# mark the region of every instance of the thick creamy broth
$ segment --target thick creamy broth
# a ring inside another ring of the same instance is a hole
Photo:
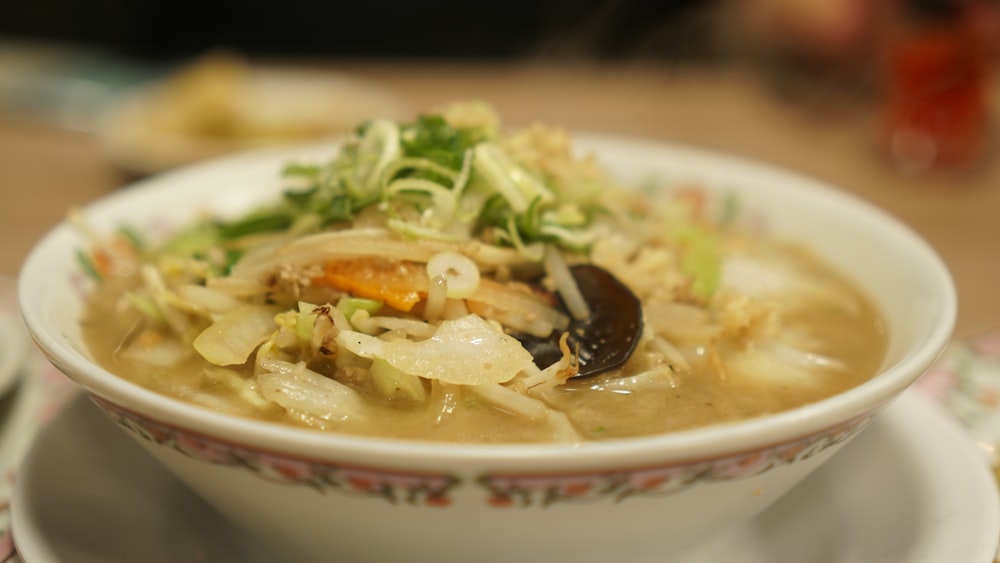
[[[637,356],[619,372],[571,381],[548,391],[543,398],[554,408],[563,411],[584,440],[599,440],[660,433],[746,419],[793,408],[831,396],[868,380],[879,368],[886,350],[886,336],[879,317],[867,300],[845,280],[804,253],[785,248],[809,274],[823,279],[825,291],[837,293],[837,299],[807,301],[783,314],[784,329],[805,334],[817,353],[844,363],[840,369],[814,370],[800,377],[717,368],[701,344],[692,344],[686,352],[693,360],[690,371],[671,369],[634,383],[627,374],[645,369]],[[122,294],[139,282],[133,278],[108,280],[91,298],[83,326],[87,341],[98,362],[116,373],[145,387],[220,411],[282,423],[310,426],[275,404],[249,402],[211,373],[221,370],[194,354],[174,367],[155,366],[129,357],[124,341],[138,337],[135,329],[142,321],[141,315],[123,306]],[[328,424],[330,430],[354,434],[429,440],[482,443],[545,442],[553,440],[553,430],[548,422],[512,414],[460,386],[444,386],[434,383],[427,403],[418,407],[383,401],[370,389],[358,386],[369,398],[367,415]],[[231,372],[251,381],[253,365],[236,366]]]
[[[576,153],[565,131],[539,126],[506,132],[489,109],[473,104],[399,124],[381,119],[364,125],[324,162],[288,163],[270,201],[238,217],[200,217],[153,242],[127,228],[91,242],[80,260],[94,281],[82,326],[94,359],[118,375],[167,395],[239,416],[357,435],[474,443],[573,442],[655,434],[761,416],[817,401],[860,384],[878,372],[886,350],[885,330],[871,303],[843,277],[799,246],[768,238],[765,221],[740,217],[740,201],[690,184],[624,189],[589,157]]]

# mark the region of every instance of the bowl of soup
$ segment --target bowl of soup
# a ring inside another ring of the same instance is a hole
[[[570,133],[555,127],[502,128],[490,109],[473,105],[420,116],[412,122],[368,121],[341,142],[245,153],[148,179],[74,212],[39,242],[22,268],[19,291],[24,320],[37,346],[132,438],[220,512],[295,561],[481,561],[662,561],[752,518],[840,450],[931,365],[948,342],[956,311],[955,291],[946,268],[930,247],[896,218],[834,187],[753,161],[647,140]]]

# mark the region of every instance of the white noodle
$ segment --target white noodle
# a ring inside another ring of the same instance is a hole
[[[563,443],[576,443],[582,441],[580,434],[565,413],[551,409],[549,409],[546,414],[548,425],[552,428],[555,441]]]
[[[590,315],[590,310],[578,287],[577,283],[560,251],[551,246],[547,246],[544,259],[544,264],[547,272],[554,282],[557,291],[562,298],[567,309],[576,320],[587,319]]]
[[[673,389],[677,386],[673,371],[667,366],[658,366],[626,377],[608,379],[591,387],[592,390],[619,392],[625,391],[634,392],[642,390],[665,389]]]
[[[515,331],[528,333],[543,337],[548,335],[553,328],[563,330],[569,325],[569,319],[565,314],[550,306],[534,295],[488,279],[482,279],[475,294],[468,298],[470,310],[484,310],[482,304],[494,310],[495,314],[504,316],[496,318]]]
[[[177,287],[177,295],[188,304],[197,308],[214,313],[223,313],[232,310],[239,306],[242,302],[234,297],[223,291],[194,284],[183,284]]]
[[[429,280],[427,297],[424,304],[424,318],[431,322],[440,319],[444,313],[445,304],[447,297],[447,278],[442,275],[440,276],[434,276]]]
[[[687,359],[681,351],[663,336],[658,335],[650,340],[649,345],[656,351],[662,354],[669,365],[678,371],[687,372],[691,371],[691,366]]]
[[[378,325],[372,321],[372,320],[369,312],[363,309],[359,309],[354,311],[349,320],[350,324],[358,331],[366,334],[373,335],[377,334],[381,332]]]
[[[492,269],[499,266],[512,266],[528,264],[531,262],[515,249],[510,247],[503,247],[487,244],[477,241],[464,242],[461,246],[461,251],[481,265],[485,271],[487,269]]]
[[[303,237],[269,251],[246,256],[236,264],[232,271],[231,276],[258,280],[279,267],[298,267],[342,259],[365,257],[378,257],[389,259],[425,262],[434,254],[431,250],[396,238],[388,231],[380,229],[365,229],[360,232],[353,230],[326,232]]]
[[[168,299],[169,290],[158,269],[153,264],[144,264],[139,270],[144,283],[148,290],[150,295],[167,324],[174,333],[180,335],[185,335],[191,326],[186,317],[169,304]]]
[[[555,328],[552,323],[540,318],[533,311],[513,310],[507,310],[469,300],[467,306],[469,311],[486,319],[494,320],[514,331],[529,334],[540,337],[547,337]]]
[[[395,331],[418,338],[427,338],[435,334],[436,326],[420,320],[408,318],[384,316],[375,316],[368,319],[371,324],[380,329]],[[363,312],[362,309],[357,312]]]
[[[533,363],[522,370],[524,377],[516,381],[523,387],[525,391],[540,390],[555,384],[555,380],[551,374],[541,369]]]
[[[548,406],[541,401],[520,393],[499,384],[492,383],[472,386],[468,387],[479,395],[507,411],[536,420],[544,418],[549,410]]]
[[[350,323],[342,311],[333,306],[330,306],[328,314],[332,320],[334,325],[338,331],[342,331],[353,330]]]
[[[255,280],[247,278],[221,277],[213,277],[206,280],[206,287],[213,290],[221,292],[236,298],[245,298],[263,294],[269,291],[268,286]]]
[[[443,319],[457,319],[465,316],[470,312],[464,300],[446,299],[444,305],[442,315]]]

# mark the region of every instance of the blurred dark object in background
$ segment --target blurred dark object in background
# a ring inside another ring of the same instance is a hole
[[[533,56],[616,58],[648,56],[703,56],[707,50],[699,15],[711,2],[684,0],[508,0],[501,2],[471,2],[464,0],[341,2],[234,0],[211,1],[103,0],[82,3],[65,0],[6,0],[0,3],[0,38],[66,43],[146,60],[177,60],[195,56],[211,49],[226,48],[259,57],[313,57],[423,59],[496,59]]]
[[[340,2],[233,0],[176,1],[158,0],[99,0],[83,3],[66,0],[0,0],[0,113],[39,118],[77,131],[93,131],[99,127],[96,117],[121,94],[166,77],[210,53],[223,51],[237,54],[253,64],[336,65],[337,61],[466,64],[517,62],[702,61],[718,58],[711,15],[718,2],[691,0],[507,0],[503,2],[467,2],[463,0]]]
[[[99,88],[114,93],[150,77],[159,77],[212,51],[228,50],[253,62],[368,61],[505,62],[615,64],[650,63],[668,72],[677,66],[743,65],[753,70],[790,108],[831,119],[868,117],[873,108],[885,110],[880,149],[901,169],[917,172],[938,166],[967,168],[982,160],[987,148],[990,118],[982,93],[1000,44],[1000,0],[515,0],[476,2],[453,0],[338,2],[237,0],[172,1],[96,0],[84,3],[61,0],[0,0],[0,55],[4,43],[33,42],[101,54],[92,62],[76,59],[70,70],[48,69],[61,80],[54,87],[43,79],[3,81],[3,60],[0,56],[0,99],[15,99],[14,107],[70,108],[60,120],[82,130],[92,126],[84,119],[104,96],[94,94]],[[73,103],[63,103],[68,78],[74,85]],[[921,14],[919,25],[914,25],[913,12]]]

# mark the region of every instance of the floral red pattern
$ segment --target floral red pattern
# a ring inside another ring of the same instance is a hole
[[[845,441],[868,425],[872,417],[866,416],[817,434],[768,448],[715,459],[696,460],[663,466],[634,468],[573,474],[547,474],[535,475],[484,473],[472,485],[485,489],[484,503],[497,508],[542,507],[565,502],[603,500],[619,502],[634,496],[659,496],[672,494],[696,484],[740,479],[763,473],[779,466],[795,463]],[[203,462],[244,468],[267,480],[308,486],[322,492],[332,491],[381,499],[390,502],[446,509],[454,503],[453,492],[467,484],[458,477],[443,473],[415,473],[307,460],[253,449],[204,436],[146,418],[98,397],[93,398],[121,426],[142,438]]]

